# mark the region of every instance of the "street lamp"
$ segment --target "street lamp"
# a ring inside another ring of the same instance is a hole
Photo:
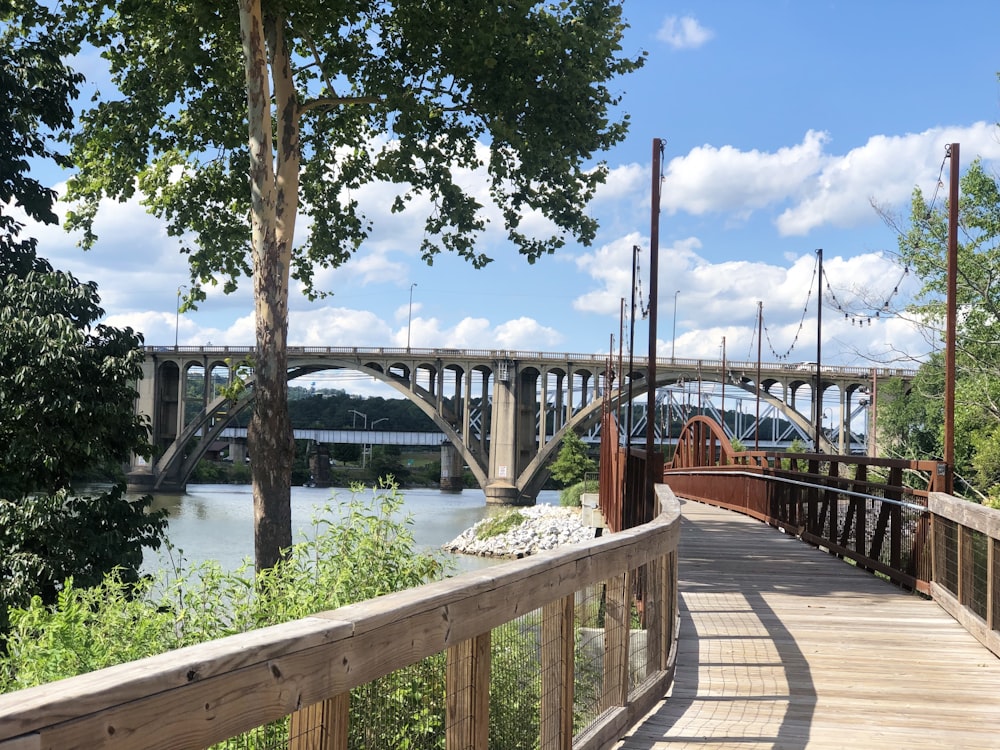
[[[354,409],[347,410],[357,416],[362,416],[364,420],[364,429],[367,429],[367,414],[366,414]],[[356,425],[356,419],[352,419],[352,429],[354,429]]]
[[[177,292],[175,314],[175,350],[178,350],[179,332],[179,315],[181,303],[181,297],[182,289],[186,289],[186,284],[182,284],[177,287]]]
[[[671,354],[671,360],[673,364],[675,349],[676,330],[677,308],[677,300],[680,290],[676,290],[674,296],[673,323]]]
[[[409,298],[408,317],[407,332],[407,350],[409,353],[411,336],[410,337],[412,314],[412,308],[413,288],[417,285],[415,281],[410,285]]]
[[[380,418],[378,419],[373,421],[370,428],[374,430],[375,426],[376,425],[380,422],[384,421],[388,421],[389,418]]]

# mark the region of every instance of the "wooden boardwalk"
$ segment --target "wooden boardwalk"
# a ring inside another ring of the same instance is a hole
[[[730,748],[744,750],[763,748],[1000,748],[1000,661],[933,602],[910,594],[748,517],[693,502],[684,502],[680,552],[681,636],[675,683],[671,693],[615,747],[627,750]]]

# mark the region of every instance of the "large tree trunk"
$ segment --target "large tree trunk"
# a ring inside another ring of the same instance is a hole
[[[256,333],[256,355],[254,371],[255,404],[248,431],[248,445],[251,458],[255,527],[255,567],[258,572],[274,565],[292,544],[290,504],[291,477],[294,443],[287,405],[287,326],[289,270],[297,190],[298,163],[294,96],[291,91],[288,59],[279,23],[263,17],[260,0],[239,0],[241,28],[247,77],[252,204],[252,235]],[[276,173],[272,148],[272,122],[268,72],[268,46],[275,75],[279,117],[279,168]],[[295,177],[291,186],[286,184],[288,170],[294,167]]]

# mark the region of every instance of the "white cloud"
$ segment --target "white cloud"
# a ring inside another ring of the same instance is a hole
[[[720,212],[732,213],[745,218],[753,211],[783,201],[800,190],[803,182],[821,170],[829,159],[822,150],[829,137],[826,133],[809,130],[801,143],[769,153],[756,150],[742,151],[732,146],[717,147],[706,145],[692,149],[687,155],[671,159],[666,170],[661,193],[661,208],[672,214],[682,211],[696,215]]]
[[[725,214],[743,221],[756,211],[776,211],[773,222],[781,236],[803,236],[824,226],[854,227],[879,221],[871,206],[872,198],[880,204],[899,207],[907,203],[914,187],[919,186],[929,195],[934,189],[947,143],[961,142],[964,164],[979,156],[987,161],[1000,160],[1000,141],[995,124],[980,122],[967,127],[939,127],[915,134],[896,136],[877,135],[843,155],[834,155],[826,149],[832,138],[827,132],[807,131],[801,143],[769,152],[740,150],[732,146],[701,146],[671,160],[666,169],[661,198],[663,210],[671,214]]]
[[[657,38],[675,49],[695,49],[702,46],[714,37],[714,32],[704,27],[693,16],[667,16],[657,34]]]
[[[828,159],[821,169],[806,180],[795,204],[787,209],[777,218],[776,225],[782,235],[803,235],[822,225],[853,226],[876,219],[869,200],[874,199],[881,204],[899,205],[907,203],[914,187],[919,185],[928,196],[933,192],[947,144],[954,142],[962,143],[962,160],[966,165],[977,156],[987,160],[1000,159],[1000,142],[995,124],[980,122],[964,128],[934,128],[921,133],[898,136],[877,135],[870,138],[863,146],[853,149],[843,156]]]
[[[514,350],[547,351],[556,348],[562,340],[562,336],[555,329],[543,326],[533,319],[525,317],[520,317],[497,326],[494,332],[496,342],[499,348]]]
[[[392,345],[392,332],[390,326],[370,311],[331,307],[323,307],[305,311],[291,312],[289,320],[289,344],[295,346],[377,346]]]

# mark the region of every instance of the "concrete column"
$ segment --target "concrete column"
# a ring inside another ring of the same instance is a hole
[[[838,451],[840,455],[846,455],[848,448],[849,424],[847,424],[848,416],[850,412],[849,407],[850,396],[845,388],[841,387],[840,391],[839,418],[840,428],[839,430]]]
[[[518,504],[518,491],[514,482],[517,476],[517,457],[518,453],[517,434],[518,409],[517,398],[517,387],[518,383],[516,362],[499,360],[494,375],[491,415],[491,434],[488,483],[484,490],[488,504]]]
[[[570,422],[573,416],[574,402],[574,377],[572,367],[568,362],[567,367],[567,402],[564,421],[564,425]]]
[[[325,488],[331,486],[331,475],[329,446],[319,443],[315,443],[309,453],[309,465],[313,483],[315,487]]]
[[[175,437],[180,435],[183,431],[184,427],[184,417],[186,410],[186,402],[185,398],[186,392],[188,371],[183,361],[179,361],[179,375],[177,383],[177,407]]]
[[[157,431],[160,427],[157,422],[161,418],[157,404],[157,362],[155,356],[147,356],[142,365],[142,379],[136,383],[137,397],[135,404],[135,413],[148,419],[152,427],[151,439],[154,444],[159,444]],[[127,481],[130,488],[145,490],[152,486],[153,480],[152,467],[149,461],[143,457],[132,453],[127,476]]]
[[[442,412],[444,395],[444,367],[441,361],[438,359],[437,369],[436,404],[436,408],[439,414]]]
[[[462,437],[465,447],[471,449],[472,445],[472,438],[470,433],[471,425],[471,410],[472,370],[467,368],[462,374],[463,397],[462,402]]]
[[[563,418],[564,413],[563,392],[563,383],[565,375],[556,373],[556,389],[554,397],[553,409],[554,417],[553,432],[558,432],[562,427],[564,423]]]
[[[538,443],[539,447],[544,446],[546,442],[547,432],[547,413],[548,371],[542,373],[541,378],[541,388],[540,401],[538,411]]]
[[[246,463],[247,451],[247,445],[245,439],[234,439],[230,441],[229,448],[229,456],[235,466]],[[329,456],[328,451],[326,456]]]
[[[442,443],[440,452],[441,462],[440,487],[441,491],[461,492],[464,486],[463,477],[463,462],[461,454],[449,440]]]
[[[481,393],[480,412],[480,427],[479,444],[481,460],[486,458],[489,452],[489,445],[487,439],[489,435],[491,427],[488,421],[491,411],[488,404],[489,398],[489,380],[490,374],[484,370],[482,372],[480,395]]]

